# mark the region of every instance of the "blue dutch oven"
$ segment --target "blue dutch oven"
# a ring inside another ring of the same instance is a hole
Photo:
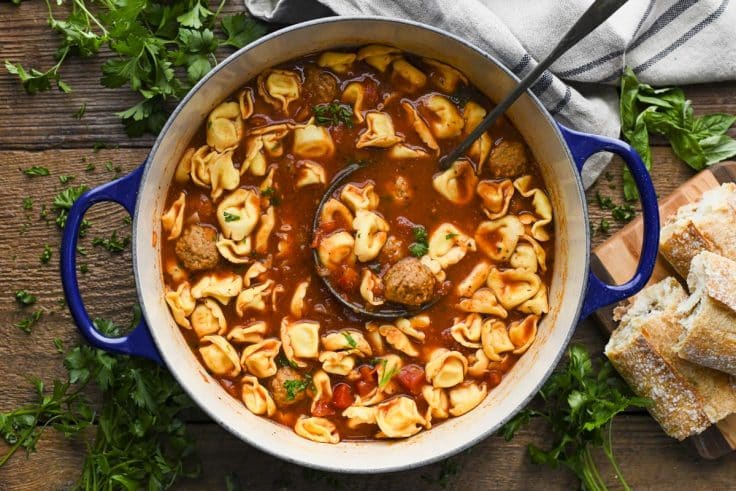
[[[515,76],[490,56],[457,37],[432,27],[407,21],[372,17],[324,19],[296,25],[269,35],[234,53],[204,78],[179,104],[155,143],[146,161],[131,174],[82,194],[70,211],[62,244],[61,265],[63,285],[70,310],[80,330],[91,345],[116,353],[141,356],[166,365],[193,400],[229,431],[246,442],[289,461],[325,470],[343,472],[386,472],[414,467],[445,458],[489,436],[530,401],[556,366],[579,320],[600,308],[631,296],[643,287],[653,271],[658,246],[659,222],[655,191],[641,159],[629,145],[614,139],[581,133],[558,124],[530,92],[520,98],[507,114],[527,141],[541,167],[555,213],[555,247],[553,277],[550,287],[550,311],[542,320],[535,343],[493,391],[473,411],[402,441],[345,441],[335,445],[318,444],[299,437],[291,429],[250,413],[243,404],[228,395],[197,361],[167,309],[160,253],[161,236],[160,221],[166,194],[180,156],[206,116],[217,105],[262,70],[291,59],[322,50],[353,45],[388,44],[422,56],[431,57],[457,67],[492,100],[499,100],[518,82]],[[75,254],[79,227],[86,211],[97,202],[112,201],[121,204],[133,218],[133,267],[143,318],[135,330],[120,338],[108,338],[95,330],[78,290]],[[603,150],[622,156],[636,183],[643,207],[644,233],[640,262],[634,276],[622,286],[607,285],[589,271],[590,235],[584,191],[579,174],[590,156]]]

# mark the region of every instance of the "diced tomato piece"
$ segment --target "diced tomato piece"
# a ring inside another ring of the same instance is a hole
[[[408,391],[414,395],[420,394],[425,381],[425,373],[422,368],[415,364],[411,364],[403,367],[398,373],[397,378],[400,384]]]
[[[333,415],[335,414],[335,410],[332,406],[331,401],[326,399],[321,399],[315,403],[313,408],[311,412],[313,416],[321,417]]]
[[[332,403],[334,407],[340,410],[343,410],[350,406],[355,400],[352,389],[348,384],[344,383],[337,383],[333,389],[333,394]]]
[[[337,281],[337,285],[345,292],[350,292],[354,291],[358,284],[359,276],[355,268],[343,265],[341,269],[341,275]]]
[[[376,377],[376,369],[367,365],[361,365],[358,370],[362,378],[355,384],[356,390],[361,397],[365,397],[377,386]]]

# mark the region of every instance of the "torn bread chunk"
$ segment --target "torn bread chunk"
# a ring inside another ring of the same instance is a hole
[[[692,261],[687,280],[691,295],[678,309],[682,333],[674,348],[680,357],[697,364],[722,371],[736,376],[736,262],[713,253],[702,251]]]
[[[704,193],[699,201],[682,206],[677,212],[666,220],[660,235],[660,252],[683,278],[687,277],[691,261],[699,252],[705,250],[717,253],[728,258],[736,260],[736,183],[725,183]]]
[[[619,326],[613,333],[605,349],[605,353],[613,365],[637,395],[650,399],[653,403],[648,409],[667,434],[679,440],[701,433],[710,425],[736,411],[736,391],[728,375],[689,362],[677,356],[673,347],[682,331],[677,307],[687,299],[687,294],[674,278],[669,277],[645,289],[636,296],[622,316]]]

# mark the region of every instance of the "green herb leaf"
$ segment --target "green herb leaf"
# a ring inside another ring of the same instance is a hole
[[[24,210],[31,210],[33,206],[33,202],[32,198],[28,197],[24,197],[23,199],[22,206]]]
[[[73,118],[79,120],[83,117],[86,111],[86,103],[82,103],[75,113],[71,114]]]
[[[260,37],[266,34],[267,30],[266,24],[244,14],[237,14],[223,17],[221,25],[222,29],[228,37],[223,44],[237,48],[241,48]]]
[[[36,310],[18,322],[13,325],[20,329],[27,334],[30,334],[33,326],[38,322],[43,314],[43,311],[39,309],[40,310]]]
[[[47,244],[46,244],[42,253],[40,257],[40,260],[42,264],[47,264],[49,263],[52,256],[52,251],[51,247]]]
[[[351,106],[334,101],[328,104],[323,104],[312,106],[316,124],[323,126],[337,126],[342,124],[351,129],[353,125],[352,119],[353,113]]]
[[[72,175],[60,175],[59,178],[61,184],[65,184],[72,180],[74,180],[76,177]]]
[[[388,368],[388,360],[385,358],[380,359],[381,369],[381,376],[378,383],[379,389],[383,389],[398,372],[398,368],[396,364],[392,364],[390,368]]]
[[[311,375],[306,374],[303,379],[293,379],[284,381],[284,387],[287,393],[287,400],[293,400],[297,397],[299,393],[306,391],[312,384],[312,379]]]
[[[607,360],[599,364],[593,362],[584,347],[573,345],[569,348],[567,365],[554,373],[539,392],[539,396],[543,401],[542,410],[525,409],[501,428],[503,436],[510,440],[518,430],[534,417],[541,417],[548,425],[554,437],[548,450],[531,445],[527,448],[532,462],[556,467],[563,465],[573,471],[581,481],[585,489],[607,489],[590,454],[593,447],[602,447],[623,489],[630,489],[613,457],[609,426],[616,415],[632,406],[645,407],[650,401],[633,396],[627,386],[616,377],[612,367]]]
[[[356,341],[350,333],[346,331],[342,331],[342,334],[345,338],[348,344],[351,348],[355,348],[357,347],[357,343]]]
[[[35,304],[37,300],[36,296],[27,292],[26,290],[16,290],[15,295],[16,301],[20,304],[24,306],[29,306]]]
[[[691,104],[681,89],[669,88],[654,89],[650,86],[639,82],[631,69],[626,68],[621,80],[621,97],[620,108],[623,136],[639,153],[648,170],[651,168],[651,152],[649,144],[649,134],[663,135],[669,142],[675,154],[696,171],[736,155],[736,140],[725,134],[736,121],[736,116],[720,113],[710,114],[695,118]],[[633,200],[639,196],[629,170],[624,169],[624,195],[627,200]]]
[[[428,234],[426,228],[422,226],[415,226],[412,230],[415,242],[409,245],[409,252],[415,257],[420,257],[427,254],[429,250],[428,245]]]
[[[224,214],[223,215],[225,222],[231,222],[240,220],[240,215],[232,214],[226,211],[222,213]]]
[[[117,231],[113,231],[109,238],[97,237],[92,240],[92,246],[100,246],[112,253],[118,253],[124,251],[130,242],[130,236],[125,236],[121,238],[117,236]]]
[[[22,171],[26,175],[33,177],[42,176],[47,176],[51,174],[48,168],[39,166],[33,166]]]

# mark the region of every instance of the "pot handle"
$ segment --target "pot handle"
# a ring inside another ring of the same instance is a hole
[[[128,175],[83,193],[74,203],[69,211],[63,234],[61,248],[61,279],[68,306],[78,328],[89,343],[97,348],[116,353],[145,357],[159,364],[163,362],[152,338],[148,326],[143,318],[133,330],[124,336],[113,338],[105,336],[97,330],[87,312],[79,291],[76,267],[76,253],[79,230],[85,213],[94,204],[107,201],[115,202],[123,206],[132,217],[135,211],[136,199],[144,168],[145,163]]]
[[[648,172],[638,153],[628,144],[616,139],[574,131],[558,123],[560,129],[574,158],[578,171],[582,171],[587,160],[591,155],[603,151],[609,151],[621,157],[630,171],[638,190],[642,207],[644,235],[641,254],[637,268],[631,279],[622,285],[607,285],[590,271],[585,297],[581,312],[581,319],[586,317],[598,309],[624,299],[636,293],[643,288],[651,276],[657,257],[659,241],[659,213],[656,193]]]

